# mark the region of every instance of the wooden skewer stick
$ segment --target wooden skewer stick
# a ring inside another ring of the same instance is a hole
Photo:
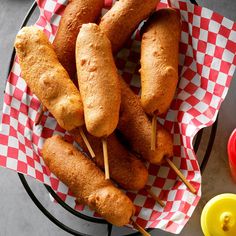
[[[104,160],[105,177],[105,179],[110,179],[109,166],[108,156],[107,141],[106,139],[102,139],[103,150]]]
[[[195,194],[196,192],[196,190],[191,184],[179,170],[175,165],[169,158],[165,158],[170,167],[171,167],[183,182],[188,188],[191,192]]]
[[[152,120],[152,127],[151,142],[151,150],[155,151],[156,147],[156,137],[157,121],[157,117],[154,113]]]
[[[162,207],[166,206],[165,205],[165,203],[157,196],[155,194],[150,188],[146,187],[145,188],[145,189],[152,198]]]
[[[131,222],[135,229],[136,229],[144,236],[151,236],[146,230],[136,223],[131,219]]]
[[[83,129],[80,127],[79,130],[81,136],[90,154],[92,158],[95,158],[95,154],[86,136],[84,133]]]

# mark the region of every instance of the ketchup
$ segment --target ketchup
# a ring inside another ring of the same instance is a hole
[[[228,154],[229,162],[231,173],[232,176],[234,181],[236,182],[236,128],[231,135],[228,142]]]

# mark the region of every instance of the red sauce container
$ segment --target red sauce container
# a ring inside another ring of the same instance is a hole
[[[236,128],[231,135],[228,142],[228,153],[229,163],[231,171],[232,176],[235,182],[236,182]]]

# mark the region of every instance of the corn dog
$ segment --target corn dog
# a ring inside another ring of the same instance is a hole
[[[142,106],[146,113],[154,116],[154,113],[161,114],[166,112],[170,105],[173,99],[178,81],[178,58],[180,34],[181,28],[180,17],[175,9],[161,9],[154,13],[149,19],[143,28],[144,33],[143,33],[141,45],[141,77],[142,87],[141,100]]]
[[[174,164],[169,158],[173,155],[173,143],[171,135],[158,123],[156,123],[156,149],[151,150],[151,144],[152,126],[145,113],[141,106],[140,100],[131,90],[125,82],[121,79],[121,89],[122,93],[121,108],[120,117],[118,127],[120,131],[129,142],[131,148],[139,154],[140,154],[142,158],[148,161],[153,164],[161,165],[163,162],[167,162],[170,167],[179,177],[192,193],[196,193],[196,189],[192,186],[181,172],[177,168]]]
[[[52,114],[62,128],[69,131],[84,124],[83,111],[83,107],[79,91],[77,89],[70,79],[66,71],[59,62],[52,46],[43,32],[32,25],[31,27],[25,27],[21,29],[16,38],[15,43],[16,52],[22,72],[22,76],[31,90],[40,100],[43,104]]]
[[[60,180],[66,184],[78,200],[80,203],[88,205],[92,209],[94,210],[111,223],[117,226],[122,226],[129,223],[131,218],[135,212],[135,208],[130,199],[118,189],[112,185],[112,183],[108,180],[104,180],[104,176],[101,170],[95,166],[93,162],[87,158],[72,145],[64,141],[63,138],[57,135],[50,138],[45,141],[42,151],[42,155],[47,166]]]
[[[151,123],[145,113],[141,106],[140,100],[131,90],[125,82],[121,78],[121,107],[119,123],[117,128],[128,141],[130,144],[132,149],[142,156],[143,158],[151,163],[159,165],[164,161],[163,158],[166,157],[171,157],[173,154],[173,147],[172,138],[170,134],[159,124],[157,124],[156,144],[156,148],[154,151],[150,149],[151,143]]]
[[[76,77],[75,50],[76,39],[79,32],[81,26],[85,23],[94,22],[101,12],[104,2],[104,0],[70,0],[67,5],[61,19],[57,33],[53,43],[54,48],[60,62],[67,71],[71,79],[74,80]]]
[[[138,190],[143,189],[147,181],[148,176],[148,172],[144,164],[126,149],[118,140],[114,134],[112,134],[107,138],[107,142],[109,147],[108,151],[109,159],[110,172],[111,178],[115,181],[122,187],[127,190],[131,190],[135,191]],[[98,167],[104,169],[104,165],[102,145],[98,138],[92,136],[86,133],[87,138],[93,147],[94,153],[95,151],[95,156],[94,160]],[[76,133],[75,138],[76,142],[79,143],[83,150],[88,151],[80,136]]]
[[[119,117],[120,99],[120,86],[118,73],[114,61],[111,50],[111,44],[105,35],[96,24],[90,24],[84,24],[81,28],[80,32],[77,38],[76,47],[76,56],[77,74],[79,86],[83,103],[85,120],[86,127],[89,133],[97,137],[107,137],[114,131],[117,125]]]
[[[107,36],[111,42],[113,53],[117,52],[123,45],[131,35],[137,27],[141,21],[148,17],[156,8],[160,0],[145,0],[147,1],[139,0],[120,0],[115,2],[114,6],[103,16],[99,25],[101,29]]]

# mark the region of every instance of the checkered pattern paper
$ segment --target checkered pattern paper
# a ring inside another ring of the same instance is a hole
[[[187,1],[172,0],[168,1],[170,6],[175,8],[180,12],[182,23],[182,30],[179,57],[179,75],[180,79],[175,98],[167,114],[158,119],[173,134],[174,144],[174,155],[173,160],[176,165],[197,190],[197,195],[193,195],[166,164],[160,167],[149,164],[149,177],[147,185],[151,187],[152,191],[161,197],[166,205],[163,209],[150,198],[144,189],[138,192],[125,192],[135,204],[137,210],[135,217],[136,222],[144,227],[159,228],[174,233],[179,233],[191,216],[201,196],[201,177],[197,160],[193,149],[192,140],[199,129],[212,125],[215,120],[221,104],[227,94],[236,64],[236,24],[224,17],[208,9],[193,5]],[[32,94],[22,78],[20,67],[16,58],[7,82],[5,93],[0,138],[0,165],[35,178],[43,183],[50,185],[58,194],[61,198],[71,206],[87,215],[96,216],[94,212],[90,211],[87,207],[76,205],[75,199],[64,184],[46,168],[40,153],[45,139],[55,134],[60,134],[73,140],[64,130],[60,128],[51,114],[45,112],[40,126],[35,126],[34,122],[40,110],[39,100]],[[140,56],[140,29],[143,23],[141,23],[131,40],[128,41],[124,48],[116,57],[116,64],[123,77],[131,86],[134,91],[138,94],[140,86],[139,64]],[[45,32],[52,43],[62,15],[67,3],[63,0],[38,0],[38,5],[40,9],[40,16],[36,25]],[[102,15],[112,6],[114,1],[110,0],[106,0]],[[158,7],[167,7],[167,1],[162,1]]]

